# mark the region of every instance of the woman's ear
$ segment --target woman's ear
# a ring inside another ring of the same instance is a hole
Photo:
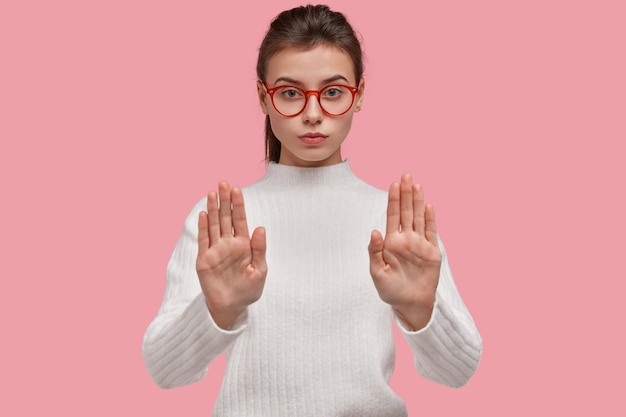
[[[359,82],[359,91],[356,93],[355,98],[355,111],[358,111],[357,112],[361,110],[364,97],[365,83],[365,81],[363,77],[362,77]]]
[[[262,81],[258,80],[257,83],[257,90],[259,101],[263,114],[268,114],[267,102],[266,101],[267,94],[263,85]]]

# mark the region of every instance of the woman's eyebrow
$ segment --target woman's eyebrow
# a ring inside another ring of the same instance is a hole
[[[345,77],[341,75],[336,75],[327,79],[323,80],[322,84],[326,84],[341,80],[346,81],[344,82],[349,83],[349,80]]]
[[[302,82],[295,79],[289,77],[281,76],[274,81],[273,85],[275,85],[279,82],[283,81],[284,82],[290,83],[297,86],[302,86],[303,84]],[[349,83],[349,80],[345,77],[341,75],[338,74],[323,80],[322,79],[322,84],[327,84],[341,80],[346,81],[344,82]]]
[[[289,83],[297,85],[302,85],[302,83],[301,82],[296,80],[289,77],[279,77],[274,81],[274,85],[275,85],[279,82],[283,81]]]

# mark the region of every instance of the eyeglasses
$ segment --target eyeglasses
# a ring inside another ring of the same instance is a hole
[[[320,90],[306,90],[293,86],[287,85],[270,88],[263,82],[263,85],[270,96],[273,105],[277,112],[283,116],[288,117],[294,117],[302,113],[305,109],[310,95],[316,96],[322,111],[329,116],[340,116],[348,112],[352,105],[359,88],[345,85],[329,85]]]

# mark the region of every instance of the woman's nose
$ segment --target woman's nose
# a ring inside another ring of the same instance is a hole
[[[307,100],[303,114],[304,120],[313,123],[319,122],[323,117],[323,111],[321,107],[318,94],[309,93],[306,99]]]

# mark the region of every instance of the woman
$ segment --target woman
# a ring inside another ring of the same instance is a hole
[[[341,144],[348,134],[354,113],[359,111],[365,94],[360,43],[343,15],[322,6],[306,6],[283,12],[272,23],[259,51],[257,91],[261,108],[266,115],[267,173],[263,179],[242,190],[224,182],[193,208],[168,266],[167,285],[161,310],[147,330],[144,341],[144,358],[154,382],[166,388],[193,383],[203,378],[211,361],[224,351],[227,356],[227,369],[213,416],[406,416],[405,404],[388,386],[394,367],[394,345],[391,322],[395,321],[412,349],[417,370],[431,380],[454,387],[464,385],[477,368],[482,349],[481,338],[454,285],[444,249],[437,236],[433,206],[425,204],[421,187],[406,174],[385,193],[360,181],[341,157]]]

